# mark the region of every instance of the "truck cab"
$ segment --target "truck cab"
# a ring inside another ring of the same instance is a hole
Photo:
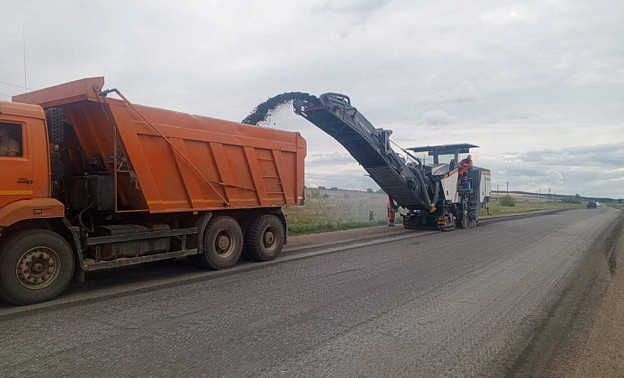
[[[45,113],[40,106],[7,102],[0,102],[0,130],[0,135],[4,134],[2,143],[10,142],[19,146],[17,152],[12,154],[0,153],[0,165],[2,172],[0,179],[0,232],[5,228],[21,220],[64,216],[64,205],[57,200],[50,198],[50,184],[48,140]]]

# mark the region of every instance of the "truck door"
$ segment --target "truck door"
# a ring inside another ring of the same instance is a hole
[[[20,123],[15,121],[4,121],[0,120],[0,208],[9,203],[22,199],[28,199],[33,198],[35,193],[34,178],[34,168],[33,163],[29,149],[27,130],[24,123]]]

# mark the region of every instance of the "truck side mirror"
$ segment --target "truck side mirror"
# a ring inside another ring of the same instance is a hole
[[[63,109],[54,107],[46,109],[46,117],[48,128],[49,137],[50,141],[56,144],[62,143],[64,139],[64,118]]]

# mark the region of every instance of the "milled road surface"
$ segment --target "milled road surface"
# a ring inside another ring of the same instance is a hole
[[[287,254],[277,263],[259,265],[230,274],[218,274],[207,278],[114,297],[109,296],[25,312],[0,312],[0,376],[121,376],[425,376],[501,376],[510,371],[569,284],[600,243],[599,234],[615,222],[619,211],[602,208],[594,210],[578,210],[486,224],[472,230],[458,230],[450,233],[432,232],[403,233],[395,241],[349,249],[332,248],[329,253],[289,260]]]

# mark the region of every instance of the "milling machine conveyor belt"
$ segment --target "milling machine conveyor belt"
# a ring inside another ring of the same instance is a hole
[[[304,99],[297,100],[293,103],[296,112],[337,140],[369,174],[372,179],[391,197],[396,200],[399,205],[408,208],[421,208],[425,206],[421,191],[421,185],[413,173],[405,164],[403,158],[394,152],[390,146],[389,137],[392,131],[375,128],[355,107],[351,106],[349,98],[344,95],[332,93],[325,93],[318,98],[314,96]]]

